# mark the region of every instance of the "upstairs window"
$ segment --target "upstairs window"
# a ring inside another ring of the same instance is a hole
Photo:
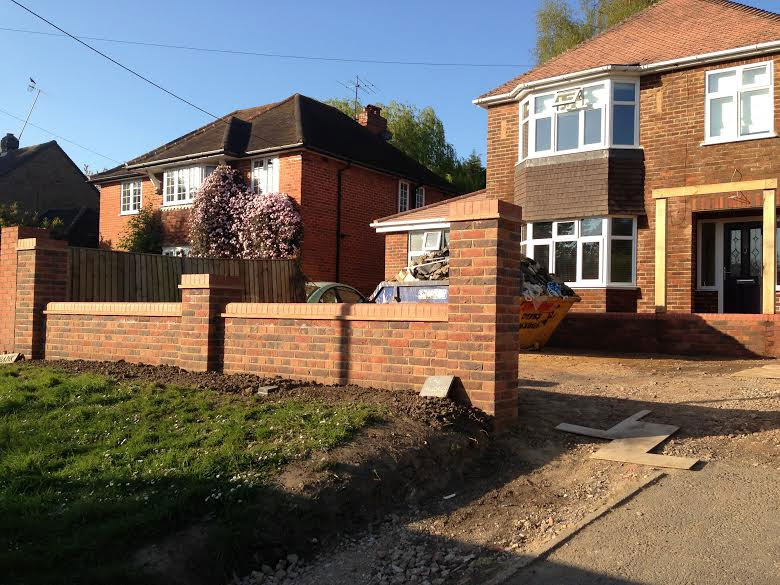
[[[404,181],[399,181],[398,202],[398,211],[403,212],[409,210],[410,198],[410,186],[408,182]]]
[[[415,207],[417,208],[425,206],[425,187],[420,186],[416,188],[415,195]]]
[[[530,158],[610,147],[638,147],[638,82],[633,80],[622,81],[607,79],[600,82],[531,96],[520,103],[520,160]]]
[[[717,143],[743,139],[760,138],[773,135],[772,73],[772,62],[766,62],[706,72],[706,113],[705,142]]]
[[[130,181],[122,183],[121,188],[121,193],[120,212],[122,215],[138,213],[142,206],[142,182],[139,180],[135,181]]]
[[[193,200],[203,181],[216,167],[211,165],[203,166],[181,167],[168,169],[164,171],[164,206],[190,204]]]
[[[279,191],[279,162],[278,158],[261,158],[252,160],[251,188],[255,193],[274,193]]]

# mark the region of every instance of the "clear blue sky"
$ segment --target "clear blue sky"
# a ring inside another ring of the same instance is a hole
[[[261,52],[386,60],[485,63],[510,63],[516,66],[483,68],[410,66],[328,62],[214,54],[88,41],[97,48],[214,114],[223,115],[235,109],[276,101],[297,92],[319,99],[347,96],[347,90],[338,84],[359,75],[372,81],[380,91],[368,99],[383,102],[394,100],[433,107],[444,122],[447,136],[462,157],[474,149],[485,158],[486,113],[470,103],[473,98],[532,66],[535,31],[533,15],[539,0],[497,0],[483,3],[461,0],[371,2],[306,0],[268,3],[244,0],[230,2],[228,11],[215,2],[132,0],[19,0],[25,5],[76,35]],[[70,39],[0,31],[4,54],[0,71],[0,109],[24,118],[34,98],[26,89],[31,76],[45,92],[38,102],[30,122],[123,163],[212,119],[144,83]],[[7,0],[0,0],[0,27],[57,32]],[[64,141],[57,141],[80,166],[87,162],[94,170],[118,164]],[[23,146],[51,140],[51,135],[28,125],[21,142]],[[0,133],[18,133],[22,123],[0,112]],[[752,6],[778,10],[778,0],[747,0]]]

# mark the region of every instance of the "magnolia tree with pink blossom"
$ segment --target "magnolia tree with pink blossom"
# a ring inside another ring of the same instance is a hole
[[[290,258],[296,256],[300,249],[303,237],[303,221],[297,201],[282,193],[269,193],[256,196],[248,201],[245,211],[245,217],[239,225],[238,238],[243,250],[243,257],[248,259],[269,258]]]
[[[254,259],[271,258],[289,258],[298,255],[303,237],[303,222],[297,202],[283,193],[255,194],[248,189],[238,171],[222,163],[204,181],[195,199],[190,220],[190,237],[193,255],[201,257]]]

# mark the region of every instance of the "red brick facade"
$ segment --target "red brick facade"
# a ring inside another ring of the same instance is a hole
[[[279,188],[301,204],[305,231],[302,255],[303,271],[311,281],[340,281],[351,285],[369,294],[383,278],[384,239],[368,226],[374,219],[397,212],[399,178],[307,151],[280,155]],[[103,245],[116,248],[130,216],[120,214],[121,181],[104,185],[101,189],[100,234]],[[162,209],[165,245],[186,245],[188,241],[188,223],[189,209],[167,209],[162,206],[162,193],[157,193],[151,180],[145,177],[142,182],[142,201],[145,206],[150,201],[154,209]],[[249,183],[251,179],[251,161],[242,159],[231,163]],[[440,201],[450,195],[426,186],[426,204]],[[339,199],[338,194],[339,174],[341,178],[340,226],[341,234],[337,239]],[[157,180],[162,182],[162,174],[157,174]]]
[[[384,262],[385,270],[385,280],[391,281],[395,280],[397,274],[408,265],[409,234],[405,232],[399,233],[387,233],[385,239],[385,258]]]

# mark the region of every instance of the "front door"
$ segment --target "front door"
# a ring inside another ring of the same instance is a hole
[[[746,223],[728,223],[724,225],[724,305],[723,309],[725,313],[760,313],[761,307],[762,242],[762,228],[760,222],[748,222]]]

